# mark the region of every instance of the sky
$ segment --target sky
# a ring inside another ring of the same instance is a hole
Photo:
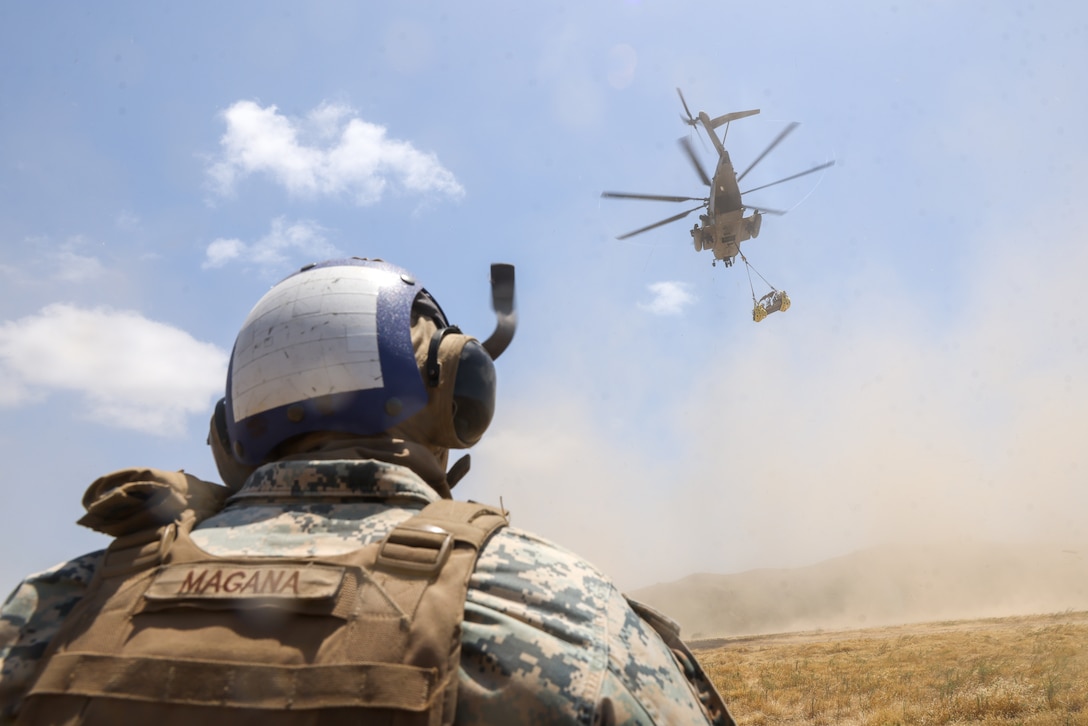
[[[454,496],[506,505],[513,522],[586,556],[628,590],[685,576],[804,565],[888,542],[1046,542],[1087,552],[1088,325],[1078,300],[1088,269],[1084,120],[1088,115],[1088,5],[1072,2],[830,0],[822,3],[699,0],[506,3],[202,2],[12,2],[0,6],[0,450],[7,471],[0,492],[0,589],[7,593],[25,575],[107,544],[104,536],[77,527],[83,490],[97,477],[123,467],[150,466],[219,479],[205,437],[236,334],[250,309],[271,286],[306,263],[341,256],[380,257],[413,271],[464,331],[485,339],[494,327],[487,273],[493,261],[516,265],[519,328],[499,367],[498,411]],[[801,125],[745,179],[762,184],[834,159],[830,169],[750,195],[747,202],[784,210],[742,247],[752,267],[715,265],[692,247],[689,218],[622,241],[616,237],[688,208],[666,202],[601,199],[604,190],[700,197],[704,188],[677,142],[687,136],[706,169],[714,167],[713,147],[682,121],[679,87],[693,112],[761,111],[730,126],[726,144],[739,171],[792,121]],[[772,287],[788,292],[793,306],[755,324],[751,301]]]

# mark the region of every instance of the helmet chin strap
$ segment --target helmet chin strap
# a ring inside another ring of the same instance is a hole
[[[439,361],[439,352],[442,340],[448,334],[462,334],[462,331],[457,326],[451,325],[446,327],[437,329],[431,337],[428,350],[425,367],[425,376],[427,385],[432,388],[436,388],[439,384],[441,373],[441,364]]]

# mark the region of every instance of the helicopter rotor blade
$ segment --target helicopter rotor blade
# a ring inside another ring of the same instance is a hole
[[[786,214],[786,211],[772,209],[744,204],[743,207],[763,214],[768,214],[780,216]]]
[[[709,187],[712,185],[710,178],[706,173],[698,159],[691,145],[690,140],[686,137],[682,137],[679,141],[684,150],[695,168],[700,178],[705,185]]]
[[[738,183],[771,151],[790,133],[800,124],[797,122],[791,122],[776,138],[737,178]]]
[[[819,171],[834,165],[835,161],[833,160],[807,170],[779,180],[750,189],[742,193],[742,195],[751,192],[759,190],[801,177],[814,172]]]
[[[611,192],[605,191],[600,195],[604,198],[631,199],[650,200],[676,202],[687,201],[697,201],[708,202],[708,198],[701,198],[682,196],[658,195],[617,192]]]
[[[681,117],[685,123],[691,126],[695,126],[697,122],[695,118],[693,117],[687,104],[679,87],[677,87],[677,91],[685,111],[686,117]]]
[[[681,219],[687,216],[692,212],[707,207],[706,203],[686,211],[633,231],[618,237],[615,239],[623,240],[642,233]]]

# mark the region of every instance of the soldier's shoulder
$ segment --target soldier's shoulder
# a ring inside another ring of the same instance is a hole
[[[77,590],[80,596],[92,579],[106,551],[97,550],[58,564],[45,570],[29,575],[22,580],[4,603],[5,615],[17,605],[16,600],[21,597],[27,601],[22,605],[37,608],[52,595]]]
[[[466,607],[499,613],[505,622],[505,637],[540,643],[553,638],[581,650],[576,659],[581,660],[595,650],[600,655],[607,650],[608,631],[607,620],[610,608],[626,606],[626,602],[611,580],[585,558],[545,538],[519,528],[504,527],[486,543],[479,556],[476,568],[471,577]]]
[[[39,662],[66,618],[82,599],[105,552],[96,551],[59,564],[46,570],[28,576],[13,590],[0,609],[0,722],[11,713],[28,687]]]
[[[515,581],[522,582],[519,586],[523,593],[534,592],[542,595],[547,593],[571,595],[569,588],[578,590],[583,600],[606,597],[614,588],[611,579],[585,558],[550,540],[530,532],[514,527],[503,527],[486,543],[480,554],[473,577],[473,583],[486,589],[489,582],[500,581],[504,587]]]
[[[591,722],[597,717],[617,723],[707,723],[697,692],[658,628],[670,632],[668,619],[654,613],[651,622],[623,596],[611,579],[584,558],[549,540],[516,528],[504,528],[484,546],[470,584],[463,635],[461,701],[458,706],[458,722],[483,722],[499,719],[539,722]]]

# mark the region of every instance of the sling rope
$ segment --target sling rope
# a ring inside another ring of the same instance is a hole
[[[773,292],[777,292],[777,288],[770,284],[758,271],[755,267],[751,265],[743,253],[737,250],[746,266],[753,302],[755,304],[757,303],[757,299],[754,293],[754,288],[751,277],[751,272],[754,271]]]

